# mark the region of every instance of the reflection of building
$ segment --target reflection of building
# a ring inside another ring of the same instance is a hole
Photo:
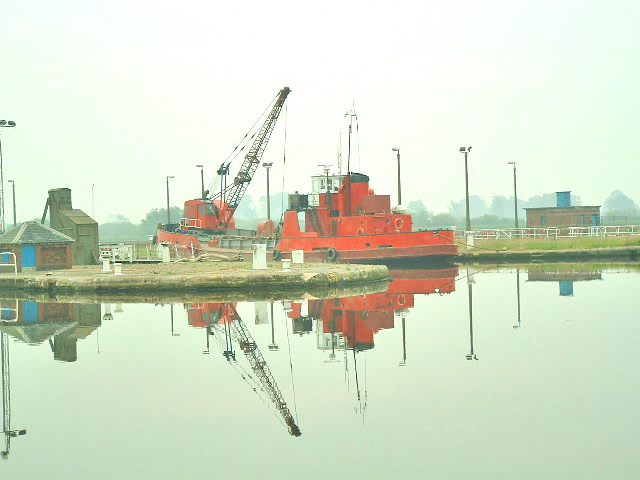
[[[0,251],[14,253],[18,271],[29,270],[46,270],[71,268],[73,264],[72,247],[73,239],[53,229],[34,221],[29,221],[21,224],[0,236]],[[13,263],[13,256],[3,252],[1,260],[2,264]]]
[[[596,226],[600,224],[600,206],[571,206],[571,199],[570,192],[557,192],[557,203],[556,207],[547,207],[525,208],[526,214],[526,223],[527,227],[559,227],[582,226]]]
[[[540,267],[530,266],[528,273],[528,281],[539,282],[558,282],[559,286],[560,296],[569,296],[573,295],[573,283],[581,281],[602,280],[602,275],[600,270],[592,270],[576,268],[576,266],[570,265],[559,265],[557,266],[548,266]]]
[[[77,359],[77,351],[76,344],[78,339],[87,338],[101,323],[101,304],[80,304],[37,302],[24,300],[6,299],[0,299],[0,329],[4,332],[20,341],[34,345],[49,341],[56,360],[72,362]]]

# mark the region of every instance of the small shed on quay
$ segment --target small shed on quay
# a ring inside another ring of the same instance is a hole
[[[600,225],[600,206],[572,206],[570,192],[566,191],[562,192],[556,192],[557,198],[557,205],[554,207],[547,207],[525,208],[526,214],[526,226],[529,228],[537,227],[541,228],[552,227],[562,228],[569,227],[588,227]]]
[[[48,270],[73,268],[73,257],[72,246],[74,242],[72,238],[36,221],[27,221],[0,235],[0,266],[7,266],[13,264],[13,257],[10,253],[14,254],[18,271],[29,270]]]
[[[44,223],[48,209],[50,216],[50,225],[53,229],[70,237],[75,241],[73,245],[73,264],[78,265],[89,265],[99,263],[99,231],[97,222],[80,209],[74,209],[72,205],[71,192],[70,188],[58,188],[49,190],[42,221]]]

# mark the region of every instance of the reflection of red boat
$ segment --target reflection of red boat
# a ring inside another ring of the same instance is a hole
[[[374,335],[383,329],[394,328],[394,314],[398,311],[402,312],[414,307],[414,294],[450,293],[455,291],[455,278],[458,274],[458,267],[452,266],[447,268],[435,269],[400,269],[390,270],[391,283],[387,292],[335,299],[321,299],[309,300],[309,317],[322,321],[322,333],[331,337],[338,333],[350,348],[360,350],[374,348]],[[294,302],[288,315],[294,322],[301,319],[301,305]]]
[[[344,175],[313,176],[312,195],[295,194],[290,196],[290,209],[285,213],[280,241],[274,252],[274,258],[294,250],[304,250],[306,258],[334,261],[359,262],[402,260],[448,259],[457,255],[458,251],[452,230],[412,231],[412,216],[403,212],[402,206],[391,209],[389,195],[376,195],[369,185],[369,177],[358,173]],[[304,232],[299,227],[298,212],[304,212]]]
[[[455,291],[455,278],[458,274],[459,270],[457,266],[450,266],[450,267],[438,269],[389,269],[389,276],[392,280],[387,292],[402,293],[418,293],[422,294],[443,293],[450,293]]]

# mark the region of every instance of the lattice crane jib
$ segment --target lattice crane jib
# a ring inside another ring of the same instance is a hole
[[[264,388],[282,416],[286,424],[291,435],[300,436],[301,433],[285,401],[265,360],[246,326],[238,315],[232,323],[238,336],[240,347],[250,363],[252,369],[259,379]]]
[[[220,213],[220,225],[226,227],[232,219],[233,215],[245,193],[260,163],[262,157],[288,94],[292,91],[288,87],[284,87],[280,92],[269,114],[256,135],[253,144],[244,159],[241,167],[232,184],[225,190],[226,196],[226,204]]]

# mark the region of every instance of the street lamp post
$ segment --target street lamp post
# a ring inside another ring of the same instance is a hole
[[[171,175],[173,176],[166,176],[166,186],[167,206],[167,216],[168,222],[167,221],[168,226],[171,222],[170,213],[170,207],[169,186],[169,179],[175,178],[175,176]]]
[[[460,147],[459,152],[464,153],[465,159],[465,177],[466,199],[466,232],[471,231],[470,216],[469,190],[468,181],[468,155],[472,147]]]
[[[397,172],[398,192],[398,205],[402,205],[401,198],[401,178],[400,171],[401,173],[400,164],[400,149],[398,148],[392,148],[392,152],[393,151],[397,152],[397,166],[398,174]]]
[[[17,224],[16,217],[16,207],[15,186],[15,181],[13,180],[8,180],[8,182],[12,184],[12,189],[13,209],[13,227],[15,228]]]
[[[5,230],[4,199],[4,188],[3,167],[1,141],[0,142],[0,205],[0,213],[1,219],[0,224],[3,234]],[[12,128],[16,126],[15,121],[5,120],[0,120],[0,134],[2,128]]]
[[[517,197],[516,176],[516,162],[514,161],[510,161],[507,163],[513,165],[513,171],[514,193],[514,211],[515,225],[515,229],[519,229],[518,222],[518,214]]]
[[[271,220],[270,215],[270,198],[269,171],[273,164],[273,162],[265,162],[261,165],[266,169],[267,176],[266,179],[267,183],[266,187],[267,203],[267,220]]]
[[[195,166],[198,168],[200,168],[201,178],[201,197],[204,201],[205,195],[204,180],[203,169],[203,165],[198,164],[198,165]]]

